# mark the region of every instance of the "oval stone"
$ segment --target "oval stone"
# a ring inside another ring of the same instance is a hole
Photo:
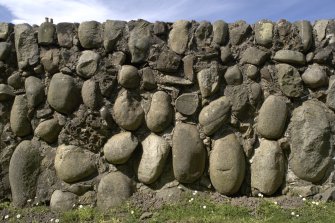
[[[186,93],[181,95],[176,99],[175,104],[176,110],[181,113],[185,115],[193,115],[196,111],[198,107],[199,102],[199,98],[197,94],[195,93]]]
[[[169,34],[169,37],[168,44],[171,49],[178,54],[183,54],[186,50],[188,45],[189,35],[190,22],[189,21],[181,20],[177,20],[173,25],[173,27]]]
[[[90,79],[85,81],[82,87],[81,92],[82,97],[84,104],[88,107],[92,109],[97,109],[101,106],[103,99],[99,86],[98,82],[96,82],[93,80]]]
[[[33,76],[29,76],[31,77],[26,78],[25,83],[25,89],[27,97],[28,106],[31,108],[33,108],[37,106],[43,102],[45,98],[44,86],[39,78]]]
[[[126,88],[132,89],[138,87],[140,83],[140,77],[138,74],[138,69],[135,67],[131,65],[123,65],[120,70],[118,74],[118,81],[120,85]]]
[[[226,195],[231,195],[237,193],[243,181],[245,174],[245,158],[243,150],[235,134],[231,134],[220,139],[216,140],[212,152],[211,150],[209,165],[210,178],[213,185],[216,190],[220,193]]]
[[[76,69],[77,74],[82,77],[85,78],[89,78],[93,76],[97,70],[100,57],[96,52],[88,50],[84,51],[83,50],[82,54],[79,59],[78,62]]]
[[[30,121],[28,118],[28,107],[27,100],[25,95],[17,95],[14,100],[11,111],[10,116],[10,123],[13,133],[20,137],[23,137],[29,135],[32,131],[32,129]]]
[[[326,72],[323,70],[321,66],[317,65],[311,65],[302,75],[302,79],[305,84],[312,89],[325,86],[328,84],[328,78]]]

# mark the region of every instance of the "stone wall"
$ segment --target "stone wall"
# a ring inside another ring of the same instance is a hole
[[[127,22],[108,20],[102,24],[94,21],[84,22],[80,24],[43,22],[41,26],[19,25],[0,23],[0,128],[1,132],[0,151],[0,200],[11,200],[14,205],[23,206],[30,202],[49,202],[54,210],[67,210],[75,203],[94,204],[103,209],[116,205],[128,198],[137,190],[148,189],[162,196],[182,184],[188,187],[218,192],[225,195],[243,195],[254,196],[260,193],[269,196],[284,194],[321,197],[332,188],[335,180],[333,168],[335,121],[335,65],[335,20],[318,20],[313,25],[307,21],[291,23],[282,19],[276,23],[264,20],[251,25],[241,21],[229,24],[222,21],[210,22],[179,21],[172,23],[157,22],[153,23],[141,20]]]

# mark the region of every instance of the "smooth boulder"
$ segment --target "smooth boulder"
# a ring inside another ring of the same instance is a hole
[[[328,77],[324,69],[320,66],[316,64],[313,65],[308,67],[308,68],[301,76],[304,83],[309,87],[313,89],[325,86],[328,84]]]
[[[95,110],[99,109],[102,104],[103,100],[103,98],[100,90],[99,83],[93,80],[89,79],[90,80],[86,80],[83,85],[81,90],[81,94],[83,101],[84,104],[91,109]]]
[[[17,95],[14,100],[11,111],[10,116],[10,125],[12,130],[14,134],[20,137],[23,137],[29,135],[32,131],[32,129],[30,121],[28,117],[28,104],[27,99],[25,95]]]
[[[131,89],[139,87],[140,81],[140,77],[138,74],[138,69],[135,67],[131,65],[123,65],[120,70],[118,74],[118,83],[122,86],[126,88]]]
[[[71,210],[78,202],[78,196],[70,192],[63,191],[59,190],[55,190],[52,194],[52,195],[50,199],[50,207],[52,211],[61,212],[63,212]]]
[[[29,76],[31,77],[26,78],[25,83],[25,89],[27,98],[28,106],[28,107],[33,108],[37,107],[40,104],[44,101],[45,97],[45,95],[44,86],[42,82],[39,78],[33,76]]]
[[[85,21],[80,24],[78,28],[78,36],[80,43],[84,48],[88,49],[99,48],[102,44],[102,26],[99,22],[93,21]]]
[[[35,134],[48,143],[52,143],[56,141],[58,138],[58,136],[62,128],[63,127],[59,124],[57,119],[51,119],[42,122],[37,126],[35,130]]]

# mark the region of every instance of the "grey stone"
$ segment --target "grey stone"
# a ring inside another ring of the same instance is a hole
[[[237,85],[242,84],[243,80],[243,78],[240,70],[238,66],[236,65],[233,66],[228,68],[225,74],[224,75],[225,80],[228,85]]]
[[[210,22],[204,21],[203,21],[199,23],[199,25],[196,30],[194,36],[195,34],[195,38],[197,46],[201,48],[202,47],[209,46],[211,42],[211,39],[213,28]]]
[[[244,71],[247,76],[248,77],[253,80],[257,79],[259,75],[259,73],[258,68],[254,65],[250,64],[246,64],[244,67]]]
[[[75,24],[71,23],[66,23],[62,22],[64,23],[58,23],[56,26],[57,37],[58,43],[61,47],[65,47],[68,48],[72,47],[73,43],[74,34],[75,30]]]
[[[330,78],[328,91],[327,92],[326,103],[329,108],[333,110],[335,110],[335,87],[334,80],[331,78]]]
[[[231,104],[230,100],[227,97],[223,96],[213,101],[208,105],[202,109],[199,115],[199,122],[203,129],[205,134],[207,135],[211,135],[217,131],[220,127],[227,122],[229,117],[230,117]]]
[[[20,137],[23,137],[29,135],[32,131],[32,129],[30,121],[28,118],[28,105],[27,100],[25,95],[17,95],[15,98],[14,103],[13,103],[10,115],[10,125],[12,130],[14,134]]]
[[[2,84],[0,84],[0,101],[6,101],[11,99],[16,96],[15,95],[12,87],[8,85]]]
[[[273,36],[273,27],[274,27],[273,23],[266,21],[260,21],[255,24],[255,36],[256,42],[260,45],[264,46],[268,46],[272,44]]]
[[[88,80],[86,80],[83,85],[81,91],[82,98],[85,105],[90,108],[95,110],[99,109],[102,103],[103,99],[102,95],[101,94],[98,82],[93,81],[95,80],[90,79]]]
[[[156,69],[163,72],[168,72],[170,73],[177,72],[178,69],[181,61],[181,57],[177,54],[175,52],[168,50],[164,50],[158,57],[158,59],[156,63],[157,65]]]
[[[201,93],[204,98],[208,97],[214,94],[219,88],[220,69],[217,63],[212,63],[210,67],[211,68],[204,69],[200,71],[197,75],[198,82],[200,90]]]
[[[335,199],[335,189],[334,187],[330,187],[332,188],[329,188],[324,192],[320,195],[322,195],[322,201],[334,201]]]
[[[196,126],[194,125],[182,123],[177,123],[174,130],[173,134],[172,145],[173,143],[172,152],[173,171],[176,179],[177,180],[182,183],[192,183],[201,177],[203,173],[205,166],[206,152],[202,141],[200,138],[199,132]]]
[[[37,178],[39,173],[41,157],[38,149],[40,145],[30,142],[32,141],[25,140],[20,143],[16,148],[10,160],[9,167],[9,179],[12,195],[12,203],[17,207],[21,207],[25,205],[28,199],[34,198],[36,193],[36,186]]]
[[[153,90],[157,88],[157,86],[154,74],[152,69],[148,67],[146,67],[139,71],[142,75],[142,88],[146,90]]]
[[[177,98],[175,102],[175,106],[177,111],[185,115],[193,115],[196,111],[198,107],[199,103],[199,98],[197,94],[195,93],[184,93]]]
[[[74,204],[75,206],[78,202],[78,196],[70,192],[64,192],[60,190],[55,190],[52,195],[50,199],[50,207],[52,211],[61,212],[65,212],[70,210],[74,208]]]
[[[319,63],[322,64],[326,64],[330,62],[332,58],[332,53],[333,49],[330,47],[325,47],[327,48],[323,48],[316,52],[316,53],[313,58],[313,62]]]
[[[328,78],[326,73],[322,67],[316,64],[313,65],[308,67],[306,71],[301,76],[303,81],[308,87],[312,88],[312,89],[321,87],[329,85],[328,84]]]
[[[14,29],[15,35],[15,47],[17,56],[17,60],[19,69],[24,69],[29,66],[33,66],[37,64],[39,60],[39,51],[36,38],[35,37],[33,28],[30,25],[26,24],[17,24],[19,25],[15,25]]]
[[[41,24],[38,29],[38,43],[41,45],[51,45],[55,43],[56,26],[53,23],[49,22],[45,22]]]
[[[107,20],[104,25],[104,35],[103,44],[106,51],[109,52],[113,51],[117,43],[123,36],[124,29],[126,28],[126,23],[125,21],[113,20]]]
[[[53,75],[52,79],[51,79],[48,91],[47,100],[50,106],[57,111],[61,113],[70,114],[77,108],[80,102],[80,94],[76,86],[75,87],[75,82],[73,78],[71,76],[62,74],[60,73],[56,73],[58,74]]]
[[[256,105],[257,105],[262,95],[262,88],[260,84],[258,83],[253,83],[250,85],[250,89],[251,91],[249,95],[249,99],[251,104]]]
[[[283,183],[285,172],[285,166],[284,155],[279,145],[276,141],[262,140],[260,143],[260,147],[255,150],[255,154],[251,166],[251,187],[266,195],[271,195],[275,193]]]
[[[71,145],[60,145],[57,149],[54,164],[57,175],[60,179],[67,183],[73,183],[93,175],[97,170],[95,156],[94,154],[79,147]]]
[[[120,70],[118,74],[118,81],[120,85],[126,88],[131,89],[139,87],[140,81],[140,77],[138,74],[138,69],[135,67],[131,65],[123,65]]]
[[[58,140],[58,136],[62,128],[62,126],[60,126],[57,119],[52,119],[41,122],[35,129],[35,134],[48,143],[53,143]]]
[[[303,48],[304,52],[308,52],[308,51],[312,45],[313,41],[313,32],[312,27],[309,21],[303,20],[301,21],[296,22],[296,24],[298,28],[300,37],[301,37]]]
[[[171,123],[173,115],[173,109],[171,103],[171,98],[168,94],[163,91],[158,91],[153,94],[149,110],[146,115],[146,123],[148,128],[153,132],[161,132],[167,128]]]
[[[228,34],[229,29],[228,24],[222,20],[218,20],[213,23],[213,42],[219,45],[223,45],[227,43],[229,39],[229,32]]]
[[[117,98],[113,107],[114,119],[117,124],[122,128],[130,131],[135,130],[141,126],[144,116],[144,112],[141,106],[140,100],[134,95],[127,91],[123,91]]]
[[[307,54],[306,57],[306,62],[308,63],[312,62],[312,61],[314,57],[314,52],[311,52]]]
[[[319,193],[319,189],[316,185],[312,185],[300,186],[296,185],[292,187],[289,192],[293,194],[294,195],[299,195],[299,197],[301,196],[305,198],[308,197],[310,197]]]
[[[319,20],[315,22],[314,27],[313,27],[316,33],[316,38],[318,41],[322,41],[326,36],[326,31],[329,21],[327,20]]]
[[[88,49],[99,48],[102,44],[103,41],[102,36],[102,26],[99,22],[95,21],[85,21],[80,24],[78,30],[78,36],[80,43],[82,47]]]
[[[120,172],[112,172],[102,177],[98,187],[97,194],[97,207],[101,210],[107,210],[113,207],[120,205],[128,199],[133,194],[134,190],[133,181],[127,176]]]
[[[304,65],[306,61],[305,58],[304,54],[301,53],[301,52],[290,50],[280,50],[276,52],[273,58],[274,61],[285,63],[296,65]]]
[[[42,55],[41,62],[44,68],[44,70],[50,74],[54,74],[58,72],[59,70],[60,51],[57,49],[50,49],[52,50],[48,50],[43,56]]]
[[[152,24],[149,23],[143,20],[138,20],[140,21],[137,21],[134,28],[130,31],[130,35],[128,43],[128,45],[131,55],[131,63],[140,63],[145,62],[147,58],[149,53],[149,49],[151,45],[151,38]]]
[[[126,61],[126,57],[125,53],[121,51],[116,51],[118,52],[114,52],[111,57],[111,63],[115,66],[120,66],[124,65],[125,61]]]
[[[8,77],[7,81],[8,85],[14,88],[15,89],[19,89],[24,87],[24,83],[23,79],[20,74],[19,72],[15,72],[10,76]]]
[[[26,78],[25,83],[25,88],[28,106],[28,107],[33,108],[34,108],[41,104],[45,99],[45,95],[44,86],[42,82],[39,78],[33,76],[29,76],[31,77]]]
[[[263,64],[266,60],[268,57],[268,53],[255,47],[248,47],[244,52],[242,55],[241,62],[242,63],[246,63],[255,65],[260,66],[258,65],[263,65]]]
[[[94,52],[95,51],[85,50],[87,51],[83,51],[82,54],[79,59],[78,63],[76,67],[76,71],[78,75],[84,78],[89,78],[93,76],[97,70],[100,57],[98,53]]]
[[[232,58],[232,54],[229,46],[225,46],[227,47],[221,47],[220,50],[220,58],[223,63],[228,63]]]
[[[181,60],[183,61],[183,65],[184,77],[192,82],[194,81],[194,72],[193,68],[194,62],[194,56],[192,55],[187,55]]]
[[[162,22],[156,21],[154,24],[153,30],[154,34],[158,36],[162,36],[166,34],[167,28],[167,27],[166,23]]]
[[[303,87],[302,80],[299,73],[296,68],[290,65],[286,64],[277,64],[275,67],[277,71],[278,80],[279,86],[281,90],[286,96],[291,97],[298,97],[302,96],[303,92]]]
[[[263,137],[269,139],[279,139],[282,135],[284,131],[287,117],[288,110],[287,106],[285,102],[282,98],[278,96],[270,95],[264,102],[261,107],[259,111],[259,115],[256,129],[259,134]]]
[[[12,26],[13,26],[12,24],[8,23],[1,22],[0,25],[0,40],[6,40],[8,36],[12,30]]]
[[[0,60],[2,61],[6,60],[11,50],[12,45],[10,43],[4,42],[0,42]]]
[[[242,119],[243,115],[247,115],[249,113],[245,110],[248,108],[248,89],[246,86],[242,85],[237,85],[239,86],[227,86],[225,89],[224,95],[228,97],[232,105],[231,109],[233,114],[234,114],[238,117]]]
[[[184,54],[188,46],[189,37],[189,33],[190,25],[191,25],[189,21],[182,20],[178,20],[173,24],[173,28],[170,32],[169,35],[168,44],[171,50],[172,50],[178,54]]]
[[[138,139],[130,132],[122,132],[112,136],[106,143],[103,148],[104,154],[105,157],[107,161],[113,164],[123,164],[128,161],[128,160],[138,145]]]
[[[230,41],[233,45],[237,45],[243,42],[244,40],[250,32],[251,31],[251,27],[244,21],[240,21],[242,20],[238,21],[229,25],[229,37]]]
[[[142,147],[143,151],[140,159],[137,171],[137,177],[139,181],[146,184],[150,184],[155,182],[159,177],[162,173],[168,156],[170,152],[170,148],[169,144],[165,140],[165,139],[161,137],[154,134],[151,134],[145,138],[142,142]]]
[[[193,83],[193,82],[187,79],[180,77],[169,75],[164,75],[157,78],[157,83],[164,85],[178,85],[185,86],[192,85]]]
[[[246,166],[245,162],[245,158],[243,150],[237,138],[234,134],[231,134],[226,136],[215,141],[215,143],[210,155],[209,168],[210,178],[213,185],[216,190],[220,193],[226,195],[231,195],[237,193],[244,179]]]
[[[304,180],[316,183],[323,179],[331,163],[331,152],[332,154],[331,136],[329,120],[327,119],[326,108],[321,102],[311,100],[313,101],[305,101],[300,107],[296,108],[293,112],[290,125],[291,125],[291,153],[289,159],[289,165],[295,175]]]

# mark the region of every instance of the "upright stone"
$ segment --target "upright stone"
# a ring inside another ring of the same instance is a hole
[[[128,46],[130,51],[131,57],[131,63],[141,63],[145,62],[148,56],[151,43],[151,38],[152,26],[153,25],[148,22],[143,20],[138,20],[135,24],[134,28],[130,31],[130,34],[128,42]]]
[[[313,32],[312,27],[309,21],[303,20],[304,21],[300,21],[296,22],[296,24],[298,28],[300,37],[301,37],[303,48],[304,52],[308,52],[308,51],[312,45],[313,41]]]
[[[316,34],[316,38],[318,41],[322,41],[326,36],[326,31],[329,21],[327,20],[320,20],[316,21],[314,25],[314,29]]]
[[[38,30],[38,43],[41,45],[50,45],[55,43],[55,37],[56,29],[55,25],[47,20],[47,21],[41,24]]]
[[[194,58],[196,58],[192,55],[187,55],[182,59],[183,63],[183,67],[185,78],[191,81],[192,83],[194,80],[194,66],[193,68],[195,61],[194,63]]]
[[[279,145],[276,141],[262,140],[260,143],[260,147],[255,150],[255,154],[253,158],[253,161],[251,165],[251,187],[266,195],[271,195],[275,193],[283,183],[285,172],[285,166],[284,155]]]
[[[170,32],[169,37],[168,44],[171,49],[178,54],[184,54],[188,46],[189,37],[189,33],[190,25],[191,25],[189,21],[182,20],[178,20],[173,24],[173,28]]]
[[[29,76],[31,77],[26,78],[25,83],[25,88],[27,99],[28,105],[30,108],[34,108],[36,107],[44,101],[45,97],[44,86],[42,82],[39,78],[33,76]]]
[[[23,137],[29,135],[32,131],[32,129],[30,121],[28,118],[28,106],[27,99],[25,95],[17,95],[15,98],[14,103],[13,103],[10,115],[10,122],[11,128],[14,134],[20,137]]]
[[[218,20],[213,23],[213,42],[221,46],[227,43],[229,39],[229,32],[228,34],[229,29],[228,24],[222,20]]]
[[[75,29],[75,24],[71,23],[58,23],[56,26],[57,37],[58,43],[61,47],[71,48],[73,44],[73,40]]]
[[[277,71],[278,80],[280,89],[286,96],[291,97],[298,97],[302,96],[303,92],[303,87],[302,80],[298,71],[296,68],[290,65],[286,64],[276,64],[275,67]]]
[[[126,28],[126,23],[125,21],[113,20],[108,20],[105,22],[104,31],[104,35],[103,44],[106,51],[109,52],[113,51],[117,43],[123,36],[124,29]]]
[[[200,22],[198,27],[197,28],[195,32],[195,37],[198,49],[199,48],[209,46],[211,42],[211,40],[213,28],[210,22],[205,21],[201,21],[203,22]]]
[[[206,152],[203,143],[201,139],[197,127],[194,125],[181,123],[177,123],[175,129],[174,128],[172,143],[173,143],[172,152],[173,167],[174,175],[177,180],[182,183],[192,183],[201,177],[203,173],[205,166]]]
[[[304,180],[314,183],[321,181],[324,177],[331,164],[332,155],[331,135],[330,131],[331,127],[327,118],[327,111],[324,105],[318,101],[310,100],[305,102],[299,107],[294,110],[291,121],[291,153],[289,159],[289,165],[296,176]]]
[[[82,98],[85,105],[91,109],[99,109],[102,103],[103,99],[99,86],[98,82],[95,82],[94,80],[88,79],[90,80],[86,80],[83,85],[81,91]]]
[[[256,42],[260,45],[265,46],[269,46],[272,44],[273,36],[273,23],[266,21],[260,21],[255,24],[255,36]]]
[[[99,48],[102,44],[103,40],[102,39],[102,26],[99,22],[93,21],[85,21],[80,24],[78,30],[78,36],[80,43],[84,48],[88,49]]]
[[[215,141],[215,143],[210,155],[209,167],[210,177],[212,183],[215,189],[220,193],[226,195],[231,195],[237,193],[243,181],[245,174],[245,158],[243,150],[237,138],[234,134],[231,134],[226,136]]]
[[[257,126],[256,128],[258,133],[263,137],[269,139],[279,139],[282,135],[284,131],[288,112],[287,106],[283,99],[278,96],[270,95],[264,102],[260,110],[259,109],[259,114]]]
[[[0,59],[1,61],[5,61],[8,57],[8,56],[10,53],[12,46],[10,43],[4,42],[0,42]]]
[[[210,67],[202,70],[197,74],[197,78],[200,90],[201,93],[204,98],[208,97],[214,94],[219,88],[219,80],[220,76],[221,76],[219,67],[217,63],[213,63]]]

